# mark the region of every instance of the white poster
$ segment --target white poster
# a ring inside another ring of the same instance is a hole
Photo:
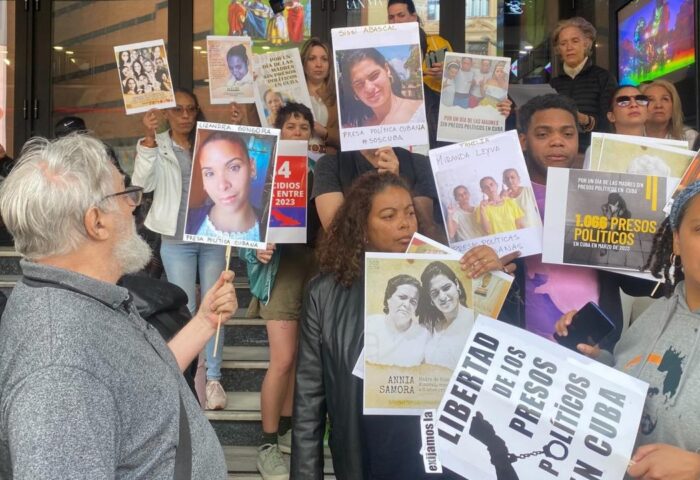
[[[484,244],[490,246],[501,256],[519,250],[522,257],[542,252],[542,225],[529,176],[516,131],[510,131],[505,133],[431,150],[429,155],[444,221],[447,228],[450,247],[460,252],[465,252],[475,246]]]
[[[255,99],[253,84],[253,64],[250,37],[220,36],[207,36],[207,56],[210,99],[211,104],[253,103]]]
[[[120,86],[127,115],[142,113],[154,108],[162,109],[176,107],[175,96],[164,41],[156,40],[125,45],[115,46],[114,49],[118,70]]]
[[[254,56],[255,70],[256,74],[255,83],[255,102],[262,126],[274,127],[277,111],[288,102],[294,102],[304,104],[312,110],[312,106],[298,48],[293,48]]]
[[[457,53],[446,53],[443,65],[443,81],[438,119],[437,140],[449,142],[463,142],[505,131],[505,117],[497,110],[497,105],[507,99],[510,67],[510,59],[505,57],[497,57]]]
[[[524,330],[479,315],[432,424],[433,437],[427,436],[426,442],[433,442],[438,446],[431,462],[426,462],[426,471],[437,459],[445,467],[471,480],[593,479],[622,480],[634,447],[648,385],[643,382]]]
[[[418,22],[332,29],[339,114],[341,149],[345,151],[378,148],[384,146],[398,147],[429,144],[424,102]]]

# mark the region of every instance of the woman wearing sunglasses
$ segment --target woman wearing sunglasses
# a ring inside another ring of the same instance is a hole
[[[198,275],[201,291],[206,292],[212,287],[225,267],[225,251],[224,246],[182,242],[187,208],[187,191],[189,186],[192,166],[192,150],[195,137],[197,121],[204,121],[196,96],[188,90],[175,89],[176,107],[164,111],[168,129],[156,134],[162,118],[157,109],[152,109],[145,114],[143,120],[145,136],[138,141],[132,183],[143,187],[146,192],[154,192],[153,202],[145,221],[145,226],[152,231],[161,234],[162,240],[160,252],[168,280],[181,288],[187,293],[188,301],[187,307],[194,316],[196,309],[196,280]],[[206,346],[207,379],[206,390],[206,408],[211,409],[223,409],[226,403],[226,394],[220,383],[221,354],[214,358],[214,338]],[[219,339],[219,353],[223,345],[223,334]]]
[[[625,85],[619,87],[614,93],[607,115],[607,118],[611,125],[611,131],[614,133],[624,135],[645,136],[645,126],[648,116],[648,109],[649,99],[635,86]]]

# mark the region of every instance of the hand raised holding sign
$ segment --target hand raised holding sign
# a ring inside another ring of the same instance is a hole
[[[638,448],[631,460],[627,473],[635,479],[648,480],[695,480],[700,478],[700,455],[668,444],[650,444]]]

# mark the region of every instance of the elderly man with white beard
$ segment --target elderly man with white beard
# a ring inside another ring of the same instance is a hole
[[[123,177],[111,163],[102,142],[86,135],[71,135],[58,140],[32,139],[25,148],[17,165],[0,188],[0,213],[23,258],[21,265],[23,275],[11,295],[0,328],[0,478],[37,480],[61,478],[82,479],[224,479],[227,473],[223,453],[213,429],[201,411],[181,373],[215,332],[221,315],[225,321],[238,306],[230,272],[223,272],[214,287],[205,294],[199,311],[168,344],[139,315],[127,290],[115,284],[122,275],[140,270],[152,255],[146,243],[136,233],[132,212],[142,199],[140,187],[125,187]]]

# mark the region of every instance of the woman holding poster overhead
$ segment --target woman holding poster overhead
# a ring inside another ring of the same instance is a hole
[[[313,127],[313,135],[309,142],[309,156],[314,160],[318,160],[324,153],[335,154],[340,146],[335,87],[333,79],[330,60],[331,56],[329,47],[314,36],[306,42],[302,48],[300,53],[310,97],[315,121]]]
[[[387,61],[385,57],[375,48],[337,51],[342,74],[343,90],[345,95],[342,114],[343,125],[347,127],[358,127],[401,124],[425,122],[425,112],[422,100],[403,97],[401,81],[397,72]]]
[[[196,121],[204,121],[196,96],[187,90],[175,89],[176,107],[164,111],[168,129],[161,133],[156,133],[160,123],[160,111],[153,109],[145,114],[143,120],[145,137],[138,141],[132,183],[143,187],[146,192],[154,192],[153,203],[145,221],[146,228],[162,235],[161,255],[168,280],[184,290],[188,297],[188,308],[193,315],[196,311],[196,280],[199,276],[201,291],[208,291],[225,268],[225,251],[224,246],[182,242],[187,208],[187,192],[190,180]],[[206,407],[210,409],[223,409],[226,404],[226,394],[221,385],[221,354],[214,358],[214,337],[206,346],[207,377],[206,394]],[[223,348],[223,334],[219,338],[218,352]]]
[[[612,354],[595,346],[578,344],[578,350],[650,384],[637,437],[637,447],[627,471],[629,477],[637,479],[700,479],[700,436],[698,432],[697,393],[700,389],[700,370],[696,368],[700,347],[698,326],[700,322],[700,249],[698,231],[700,223],[700,182],[696,182],[684,188],[674,201],[669,217],[662,223],[655,237],[651,256],[646,267],[650,267],[653,275],[662,279],[665,298],[655,302],[623,333]],[[557,333],[566,337],[575,310],[565,315],[556,325]]]
[[[327,415],[331,425],[330,445],[335,475],[339,480],[390,479],[413,479],[433,478],[424,473],[423,461],[419,453],[421,441],[418,416],[363,415],[362,381],[351,373],[363,347],[364,323],[364,257],[366,251],[404,253],[417,228],[417,224],[411,192],[401,178],[393,174],[372,172],[360,176],[348,192],[318,250],[321,275],[312,280],[309,286],[302,315],[294,407],[294,422],[291,464],[291,477],[301,479],[323,478],[323,438]],[[477,276],[492,270],[503,270],[503,265],[491,247],[477,246],[465,254],[460,261],[463,269]]]

